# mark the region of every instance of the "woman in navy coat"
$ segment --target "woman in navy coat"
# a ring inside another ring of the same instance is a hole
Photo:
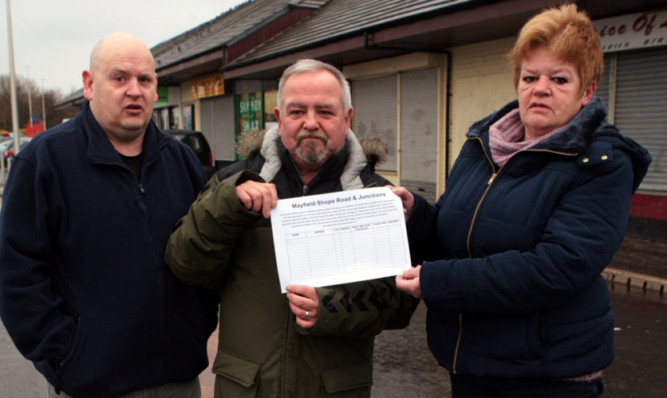
[[[572,4],[546,10],[525,24],[510,55],[518,99],[472,125],[447,182],[446,191],[434,206],[403,188],[395,189],[404,202],[413,258],[419,265],[397,277],[397,287],[423,300],[428,308],[427,329],[429,347],[441,366],[449,369],[454,397],[597,397],[602,391],[602,370],[613,361],[613,320],[606,283],[600,275],[623,239],[629,217],[630,199],[645,174],[651,159],[647,151],[606,121],[606,107],[594,93],[604,65],[599,38],[589,18]]]

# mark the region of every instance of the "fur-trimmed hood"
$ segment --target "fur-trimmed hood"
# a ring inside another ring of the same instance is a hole
[[[257,155],[261,150],[266,130],[254,130],[242,134],[236,146],[236,153],[243,158],[251,158]],[[386,161],[388,150],[386,145],[378,138],[372,137],[370,138],[357,138],[369,163],[376,165],[380,164]]]
[[[367,138],[359,140],[351,129],[346,139],[350,150],[349,159],[341,176],[341,183],[345,189],[362,188],[358,175],[367,164],[371,164],[373,168],[378,164],[386,160],[388,151],[386,145],[380,140],[376,138]],[[250,159],[260,154],[264,157],[265,161],[260,174],[266,181],[270,181],[281,168],[282,164],[278,155],[279,148],[278,143],[279,138],[278,127],[275,126],[267,130],[253,131],[245,133],[240,136],[236,149],[238,154],[243,158]]]

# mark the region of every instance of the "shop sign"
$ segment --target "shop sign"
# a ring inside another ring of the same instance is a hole
[[[655,12],[637,13],[602,19],[593,21],[594,25],[600,36],[601,41],[601,45],[603,52],[611,52],[667,45],[667,11],[653,11]]]
[[[154,106],[159,106],[168,105],[169,103],[169,88],[166,86],[158,86],[156,92],[157,90],[158,97],[157,101],[154,104]]]
[[[192,99],[195,99],[223,95],[224,93],[224,79],[222,74],[194,80],[193,79],[191,86],[191,95]]]
[[[260,92],[252,93],[243,94],[238,96],[238,110],[239,132],[242,133],[247,131],[258,130],[263,128],[262,118],[264,110],[261,91]]]

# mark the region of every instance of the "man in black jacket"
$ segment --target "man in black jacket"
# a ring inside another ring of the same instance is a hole
[[[49,397],[106,398],[149,393],[161,396],[200,397],[198,375],[207,365],[206,342],[216,323],[216,301],[210,291],[189,286],[176,279],[162,261],[169,232],[206,182],[200,163],[189,148],[158,130],[151,118],[157,83],[153,58],[148,48],[138,39],[126,33],[115,33],[98,42],[91,55],[90,69],[83,72],[85,104],[76,118],[38,135],[16,156],[5,188],[0,223],[0,316],[18,349],[45,376],[50,385]]]

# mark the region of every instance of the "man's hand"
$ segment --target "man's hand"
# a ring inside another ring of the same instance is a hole
[[[315,288],[309,286],[293,285],[286,286],[288,300],[291,311],[295,314],[297,325],[308,330],[316,325],[319,305],[319,299]]]
[[[417,265],[417,266],[405,271],[400,275],[396,275],[396,286],[401,290],[413,296],[418,299],[422,299],[422,293],[420,283],[419,274],[420,276],[421,265]]]
[[[278,198],[276,189],[274,184],[270,183],[264,183],[250,180],[244,182],[236,187],[236,195],[246,209],[255,212],[261,213],[264,218],[269,218],[271,209],[276,207]]]
[[[414,205],[414,197],[412,193],[403,187],[390,187],[393,193],[397,195],[401,199],[403,206],[404,210],[405,220],[408,221]]]

